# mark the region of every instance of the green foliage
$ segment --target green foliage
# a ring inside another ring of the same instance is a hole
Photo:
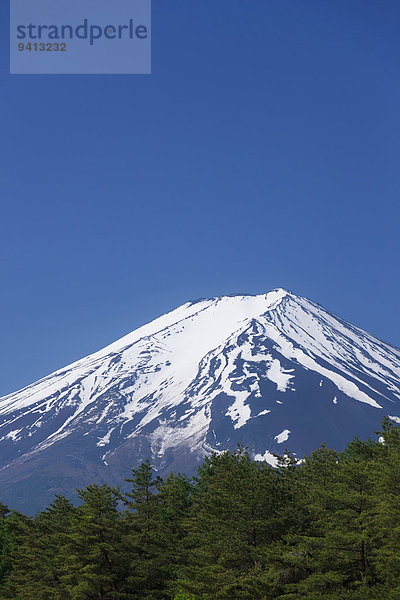
[[[121,495],[118,489],[105,485],[91,485],[80,491],[81,505],[75,508],[65,497],[57,496],[52,505],[32,518],[10,511],[0,503],[0,600],[303,600],[399,600],[400,593],[400,428],[384,418],[379,442],[353,440],[341,454],[322,445],[300,464],[286,453],[280,458],[278,469],[253,461],[242,446],[235,452],[214,454],[204,460],[195,479],[172,473],[164,481],[155,476],[148,460],[133,470],[128,493]]]
[[[66,557],[64,552],[67,532],[75,509],[69,501],[61,496],[57,496],[51,506],[31,520],[21,515],[9,515],[13,523],[16,540],[11,554],[12,560],[12,571],[6,585],[7,593],[6,597],[43,600],[60,600],[69,597],[62,578],[67,574],[65,561]]]
[[[207,599],[253,598],[257,590],[259,597],[265,592],[265,585],[262,578],[265,547],[279,535],[275,498],[279,496],[278,473],[266,464],[253,462],[244,448],[240,448],[234,453],[228,452],[208,458],[200,472],[198,484],[198,492],[188,516],[186,527],[188,534],[185,543],[188,553],[187,565],[182,571],[185,578],[178,583],[189,591]]]
[[[120,551],[121,538],[123,537],[122,518],[117,508],[120,497],[119,490],[104,485],[90,485],[84,490],[78,491],[83,503],[75,512],[70,525],[70,531],[65,543],[67,573],[65,577],[66,587],[72,600],[78,600],[82,598],[95,598],[101,600],[108,598],[115,600],[124,589],[124,584],[126,576],[126,562]]]

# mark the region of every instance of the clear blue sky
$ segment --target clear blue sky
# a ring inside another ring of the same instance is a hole
[[[0,203],[0,365],[0,395],[19,388],[99,348],[140,325],[190,299],[238,292],[259,293],[281,286],[308,297],[381,338],[400,346],[399,298],[400,142],[400,1],[391,0],[153,0],[153,74],[149,76],[9,76],[8,71],[8,2],[0,4]]]

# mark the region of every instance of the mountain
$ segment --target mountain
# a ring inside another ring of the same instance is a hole
[[[75,488],[97,480],[121,484],[132,468],[147,456],[162,475],[173,469],[193,474],[206,452],[235,448],[238,442],[245,444],[256,459],[275,464],[274,454],[288,449],[300,458],[324,442],[340,450],[355,435],[372,436],[385,415],[400,423],[400,350],[351,325],[313,302],[281,289],[262,295],[227,296],[190,302],[142,327],[100,351],[80,360],[17,392],[0,398],[0,499],[14,507],[30,512],[49,503],[56,492],[74,496]]]

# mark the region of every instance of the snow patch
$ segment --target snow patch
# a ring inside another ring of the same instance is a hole
[[[394,422],[398,424],[400,424],[400,417],[396,416],[389,416],[388,414],[389,419],[390,419]]]
[[[266,462],[270,465],[274,467],[278,467],[278,459],[272,453],[267,450],[266,450],[263,455],[261,454],[257,454],[253,457],[255,461]]]
[[[290,380],[294,378],[294,376],[288,373],[292,373],[295,369],[286,370],[282,368],[280,363],[278,359],[274,359],[271,364],[267,372],[267,377],[277,385],[277,390],[283,392],[287,390]]]
[[[236,392],[236,397],[234,402],[228,409],[225,416],[229,416],[234,424],[234,428],[237,429],[243,426],[251,417],[251,409],[249,405],[245,403],[249,396],[248,392]]]
[[[19,439],[19,435],[18,435],[22,430],[23,429],[19,429],[11,431],[4,437],[10,439],[13,441],[17,441]]]
[[[288,440],[291,431],[287,429],[286,429],[281,432],[281,433],[274,437],[278,444],[280,444]]]
[[[256,415],[256,417],[257,417],[268,414],[269,413],[271,413],[271,410],[265,409],[267,410],[264,410]]]
[[[98,446],[96,447],[101,447],[109,444],[111,435],[112,433],[115,430],[115,426],[108,431],[106,435],[101,438],[99,438],[99,440],[96,445]]]

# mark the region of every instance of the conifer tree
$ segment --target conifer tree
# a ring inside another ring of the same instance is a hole
[[[4,587],[11,572],[12,566],[11,556],[17,546],[16,525],[20,518],[20,516],[14,511],[10,513],[7,506],[0,502],[0,590],[4,589]]]
[[[184,569],[179,583],[183,588],[205,600],[236,598],[245,600],[263,596],[267,589],[262,576],[265,565],[265,548],[278,534],[274,496],[277,489],[277,474],[269,465],[252,462],[248,454],[242,447],[234,453],[226,452],[219,455],[215,454],[206,460],[199,472],[198,492],[187,525],[188,532],[187,547],[190,554],[189,565]]]
[[[168,588],[176,592],[176,581],[179,571],[181,565],[185,564],[187,559],[184,546],[184,542],[186,534],[185,523],[192,505],[195,488],[194,484],[187,476],[183,475],[170,473],[166,479],[160,487],[159,496],[160,532],[159,534],[163,541],[165,556],[168,566]]]
[[[130,557],[130,565],[128,583],[132,598],[143,600],[163,600],[168,597],[166,590],[170,567],[168,563],[167,544],[162,527],[160,511],[160,497],[158,493],[163,481],[159,476],[154,477],[151,463],[147,459],[136,469],[132,469],[132,477],[126,480],[131,486],[131,491],[125,495],[125,503],[128,509],[123,518],[124,525],[128,534],[126,540],[128,553]]]
[[[288,598],[299,599],[305,596],[310,599],[319,598],[321,594],[332,599],[345,592],[357,596],[359,590],[363,589],[366,598],[369,593],[370,586],[378,582],[373,562],[376,545],[372,532],[372,525],[375,515],[374,498],[374,442],[362,442],[356,438],[341,455],[324,447],[312,454],[298,472],[298,491],[302,496],[304,503],[301,511],[304,519],[303,524],[297,534],[291,537],[292,547],[286,547],[282,556],[293,575],[284,588]]]
[[[68,531],[70,530],[74,509],[71,503],[64,496],[56,496],[55,500],[46,510],[39,513],[35,518],[31,519],[19,516],[16,525],[16,530],[19,541],[13,556],[13,571],[7,586],[8,593],[13,597],[29,600],[68,600],[70,596],[63,580],[66,574],[66,543]]]
[[[118,600],[126,592],[127,562],[123,549],[123,537],[124,533],[121,515],[117,508],[120,497],[119,490],[110,486],[93,484],[82,490],[77,490],[83,503],[76,511],[69,537],[67,550],[68,554],[66,566],[69,573],[65,578],[68,591],[72,600],[83,600],[84,598],[96,600]]]
[[[375,453],[376,457],[376,462],[374,486],[374,495],[377,513],[372,523],[372,527],[374,538],[378,543],[378,547],[376,551],[376,569],[382,583],[385,587],[387,599],[394,600],[400,597],[400,464],[400,427],[396,425],[386,417],[382,423],[382,430],[378,432],[380,443],[376,445]]]

